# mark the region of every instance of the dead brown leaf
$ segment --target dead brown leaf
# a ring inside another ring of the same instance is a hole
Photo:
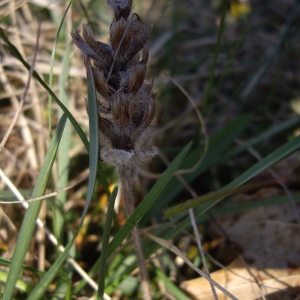
[[[222,229],[239,251],[241,256],[234,261],[226,268],[212,273],[211,277],[235,296],[239,299],[246,299],[250,300],[259,299],[264,296],[267,299],[295,299],[300,293],[300,226],[295,220],[295,212],[290,203],[281,205],[262,207],[217,219]],[[206,300],[213,299],[209,283],[203,278],[199,278],[181,282],[181,288],[192,296],[192,298],[197,300],[204,299]],[[250,197],[244,197],[243,201],[247,201],[257,200],[262,194],[266,195],[273,194],[275,190],[266,190],[264,189]],[[225,236],[218,230],[216,225],[212,223],[210,231],[214,237]],[[218,292],[219,299],[229,299],[218,291]],[[237,251],[228,247],[226,251]],[[300,206],[297,205],[298,211]]]
[[[226,268],[215,272],[211,274],[212,278],[239,299],[248,300],[260,299],[263,295],[268,297],[265,299],[295,299],[296,295],[300,295],[300,268],[294,269],[293,271],[281,269],[267,269],[261,270],[254,267],[247,268],[241,259],[238,258]],[[214,300],[209,282],[203,278],[197,278],[192,280],[184,281],[179,286],[194,299],[201,300]],[[224,295],[221,291],[217,290],[217,294],[220,300],[229,299],[226,295]],[[256,277],[257,283],[255,280]]]

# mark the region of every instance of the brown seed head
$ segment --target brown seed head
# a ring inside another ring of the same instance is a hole
[[[82,37],[78,29],[71,33],[77,47],[94,62],[93,67],[93,75],[97,93],[99,122],[99,131],[108,139],[101,146],[101,156],[103,160],[118,167],[143,163],[151,159],[158,151],[141,140],[148,139],[148,129],[155,116],[156,109],[155,102],[155,95],[152,91],[153,81],[150,85],[144,82],[145,78],[148,59],[148,51],[146,45],[152,29],[151,25],[142,22],[139,16],[131,13],[132,5],[132,0],[107,0],[107,4],[113,9],[114,17],[110,27],[110,33],[109,44],[96,41],[89,26],[84,24]]]

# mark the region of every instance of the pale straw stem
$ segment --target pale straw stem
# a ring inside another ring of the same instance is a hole
[[[151,300],[152,298],[150,290],[149,279],[148,272],[146,268],[146,261],[143,253],[140,234],[139,228],[136,226],[132,229],[131,233],[134,245],[134,249],[136,253],[137,257],[137,261],[140,272],[143,295],[144,300]],[[126,172],[119,171],[119,176],[121,184],[121,192],[124,198],[125,210],[128,218],[134,212],[134,201],[133,197],[131,179],[130,181],[131,176]]]

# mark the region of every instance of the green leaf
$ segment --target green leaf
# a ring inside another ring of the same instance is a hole
[[[69,160],[70,138],[71,130],[69,121],[67,122],[65,128],[58,151],[57,158],[57,189],[61,190],[68,185],[70,158]],[[63,230],[65,219],[65,215],[62,208],[66,202],[67,196],[67,192],[63,192],[57,195],[55,203],[52,210],[53,214],[53,226],[55,235],[60,243],[63,239]],[[62,71],[59,75],[59,97],[68,110],[69,108],[69,98],[66,91],[67,82],[69,74],[71,45],[69,44],[67,38],[66,41],[67,44],[65,48],[63,57],[62,62]],[[69,8],[72,2],[70,2],[65,12],[62,20],[59,27],[54,44],[51,60],[51,67],[49,80],[49,84],[52,88],[52,70],[55,52],[56,44],[65,18]],[[49,94],[49,128],[51,133],[51,123],[52,117],[51,110],[52,112],[51,101],[51,97]],[[59,109],[58,113],[59,117],[63,112]]]
[[[104,232],[102,242],[102,246],[100,260],[99,272],[98,283],[98,298],[103,300],[105,285],[106,263],[107,259],[107,254],[108,248],[111,229],[111,225],[114,212],[114,206],[116,197],[118,192],[118,188],[116,186],[113,191],[109,200],[108,210],[107,211],[104,229],[103,228]]]
[[[92,198],[94,190],[96,179],[99,151],[98,124],[97,101],[94,80],[92,74],[92,69],[89,60],[85,60],[87,71],[88,95],[89,128],[90,132],[90,141],[89,162],[90,172],[89,179],[87,196],[85,206],[83,211],[81,220],[77,229],[73,237],[54,263],[48,271],[46,275],[41,279],[27,299],[30,300],[30,299],[35,300],[41,298],[59,270],[61,266],[67,257],[71,248],[80,229],[82,225]]]
[[[52,91],[53,73],[54,60],[57,44],[58,40],[64,21],[68,11],[72,3],[73,2],[70,2],[66,9],[62,19],[59,26],[55,39],[53,46],[53,48],[51,54],[50,66],[49,79],[49,87]],[[52,128],[52,99],[51,94],[49,94],[48,101],[48,111],[49,131],[51,134]]]
[[[158,201],[159,197],[158,197],[164,189],[176,171],[180,166],[182,162],[186,156],[189,152],[191,147],[191,143],[190,143],[184,147],[184,148],[177,156],[162,175],[140,204],[133,213],[128,219],[124,225],[116,235],[109,245],[108,255],[111,255],[127,236],[131,232],[132,228],[136,226],[154,204]]]
[[[15,288],[20,291],[27,292],[27,293],[32,289],[32,285],[28,283],[24,280],[22,280],[18,279],[16,283],[16,284]],[[0,282],[2,282],[6,283],[7,281],[7,277],[8,277],[6,272],[1,270],[0,271]],[[0,295],[1,297],[1,292]]]
[[[166,276],[164,272],[160,269],[154,266],[157,279],[161,280],[164,284],[167,290],[172,293],[176,300],[189,300],[190,298],[182,292],[180,288],[174,283],[170,280],[168,276]]]
[[[274,137],[275,135],[292,128],[300,125],[300,117],[297,117],[290,120],[288,120],[284,122],[277,126],[273,126],[252,138],[244,142],[243,145],[237,147],[230,152],[225,158],[226,159],[233,157],[235,157],[240,153],[252,146],[266,140],[271,137]]]
[[[294,152],[300,149],[300,135],[277,149],[273,152],[250,168],[218,192],[214,193],[212,197],[208,195],[203,196],[196,199],[187,203],[174,206],[166,210],[165,217],[169,218],[175,216],[188,209],[198,206],[201,201],[205,202],[208,200],[214,203],[204,204],[201,206],[203,214],[205,212],[215,205],[225,197],[229,189],[235,188],[250,180],[258,174],[284,158],[290,155]],[[221,194],[225,191],[225,194]]]
[[[4,300],[10,300],[11,298],[23,264],[35,227],[36,221],[38,217],[42,203],[42,201],[38,201],[36,202],[30,203],[24,218],[17,241],[12,260],[3,297]],[[52,167],[55,160],[56,154],[58,149],[59,143],[63,133],[65,124],[67,119],[65,113],[60,120],[57,127],[54,135],[51,141],[49,149],[46,155],[45,160],[42,167],[32,194],[32,198],[39,197],[43,195],[46,189],[49,177],[50,177]]]
[[[221,48],[221,44],[223,33],[225,28],[225,24],[227,8],[227,0],[223,0],[222,3],[222,14],[220,20],[220,24],[218,34],[217,44],[215,49],[213,61],[213,64],[210,71],[210,75],[208,81],[204,94],[203,99],[203,107],[204,111],[207,111],[207,107],[209,99],[211,89],[213,85],[215,76],[215,71],[217,64],[219,53]]]

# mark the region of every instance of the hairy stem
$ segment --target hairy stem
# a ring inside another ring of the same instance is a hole
[[[134,245],[134,249],[136,253],[137,257],[137,261],[140,272],[143,295],[144,300],[152,300],[150,289],[148,272],[146,268],[146,261],[143,253],[140,234],[139,228],[136,225],[131,232]],[[131,180],[132,176],[124,172],[119,172],[119,176],[121,183],[121,192],[124,199],[125,206],[125,210],[128,218],[133,212],[134,210],[134,202],[132,190],[132,185]]]

